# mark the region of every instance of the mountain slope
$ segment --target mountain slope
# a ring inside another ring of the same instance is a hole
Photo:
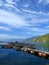
[[[33,42],[49,42],[49,34],[47,34],[42,36],[41,36],[34,39],[33,38]]]
[[[23,41],[24,42],[28,43],[35,42],[49,42],[49,34],[45,34],[45,35],[35,37],[29,38]]]
[[[32,40],[38,37],[33,37],[23,40],[23,42],[28,43],[32,43],[34,41]]]

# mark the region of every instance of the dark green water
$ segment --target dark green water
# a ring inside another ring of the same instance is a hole
[[[20,51],[16,51],[12,49],[0,49],[0,65],[49,65],[49,60],[44,59],[39,57],[37,57],[33,55],[31,55],[27,53]],[[39,46],[36,48],[40,49],[39,48],[41,49]]]

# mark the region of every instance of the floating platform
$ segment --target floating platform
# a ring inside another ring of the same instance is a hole
[[[27,48],[26,48],[22,51],[24,51],[32,55],[34,55],[40,57],[47,59],[49,59],[49,52],[47,52],[39,50]]]
[[[21,46],[23,47],[16,46],[9,44],[0,44],[0,49],[4,48],[5,49],[15,49],[17,51],[23,51],[32,55],[33,55],[44,58],[49,60],[49,52],[39,50],[33,49],[27,47]]]
[[[11,45],[7,44],[0,44],[0,49],[4,48],[5,49],[11,49],[13,47]]]

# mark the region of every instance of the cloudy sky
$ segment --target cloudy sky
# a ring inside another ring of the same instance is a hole
[[[49,0],[0,0],[0,39],[14,39],[12,38],[17,39],[22,39],[30,37],[35,36],[41,35],[49,33]]]

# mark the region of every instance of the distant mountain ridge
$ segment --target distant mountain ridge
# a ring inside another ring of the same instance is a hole
[[[23,41],[27,43],[34,42],[49,42],[49,34],[45,34],[45,35],[35,37],[29,38],[25,40]]]
[[[14,41],[23,42],[21,41],[25,39],[5,39],[1,41],[0,42],[1,43],[3,43],[6,42],[4,43],[9,42],[16,42]]]
[[[33,39],[37,38],[37,36],[35,37],[28,38],[24,40],[23,41],[23,42],[28,43],[32,43],[33,41]]]

